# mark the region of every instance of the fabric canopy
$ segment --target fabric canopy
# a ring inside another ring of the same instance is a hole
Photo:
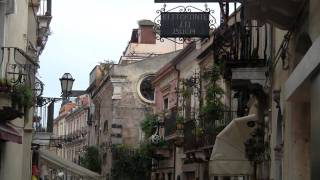
[[[9,141],[20,144],[22,144],[22,138],[20,134],[14,129],[16,128],[14,128],[9,125],[4,123],[0,123],[0,140]]]
[[[212,152],[209,164],[209,170],[210,176],[231,176],[250,175],[253,173],[253,169],[250,163],[245,156],[245,149],[244,142],[250,137],[250,133],[256,128],[254,127],[251,128],[247,126],[247,121],[256,121],[257,119],[256,114],[234,119],[217,135],[215,143]]]

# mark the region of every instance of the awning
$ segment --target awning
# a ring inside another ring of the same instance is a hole
[[[100,174],[96,173],[78,165],[72,162],[62,159],[56,155],[49,152],[45,150],[39,150],[39,153],[40,159],[43,159],[54,165],[71,172],[85,178],[91,179],[98,180],[101,178]]]
[[[3,123],[0,123],[0,140],[9,141],[20,144],[22,144],[22,138],[20,134],[16,131],[16,129],[7,124]]]
[[[212,152],[209,164],[209,170],[210,176],[231,176],[250,175],[253,173],[253,169],[250,163],[245,156],[245,149],[244,142],[250,137],[250,133],[254,130],[255,127],[251,128],[247,126],[247,121],[256,121],[257,119],[256,114],[234,119],[217,135],[215,143]]]

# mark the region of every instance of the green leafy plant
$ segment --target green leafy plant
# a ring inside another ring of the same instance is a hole
[[[180,116],[179,113],[176,117],[176,129],[179,130],[183,130],[184,126],[184,121],[185,121],[183,116]]]
[[[186,98],[191,96],[192,95],[192,91],[191,88],[183,88],[180,93],[181,93],[182,97]]]
[[[112,174],[113,179],[124,179],[141,180],[148,179],[150,175],[151,171],[152,161],[150,150],[149,148],[150,144],[143,144],[138,148],[133,148],[128,146],[122,145],[118,145],[113,147],[113,151],[115,154],[115,158],[113,159]]]
[[[102,71],[103,75],[106,75],[111,69],[114,63],[112,60],[104,60],[104,61],[99,63],[100,65],[100,67]]]
[[[217,82],[220,78],[220,70],[219,66],[215,65],[212,65],[214,66],[203,74],[202,78],[207,81],[206,92],[205,102],[203,106],[200,109],[200,118],[203,122],[203,124],[207,124],[209,123],[214,125],[216,123],[210,123],[210,122],[219,120],[223,119],[224,113],[224,106],[221,100],[222,96],[223,97],[224,93],[223,89],[217,84]],[[215,130],[217,129],[213,128],[211,129]]]
[[[149,138],[156,130],[158,120],[157,119],[158,115],[152,114],[151,113],[147,113],[144,118],[140,125],[142,130],[145,134],[145,138]]]
[[[100,154],[98,148],[95,146],[89,146],[86,150],[85,154],[80,159],[80,165],[86,168],[96,172],[99,173],[101,172],[101,165]]]
[[[199,137],[204,134],[204,129],[200,127],[195,127],[192,132],[196,137]]]
[[[33,104],[33,96],[31,88],[28,87],[24,85],[18,85],[14,87],[12,92],[11,93],[11,97],[12,105],[13,107],[17,106],[19,110],[22,110],[22,108],[26,109],[31,107]]]
[[[184,117],[179,115],[177,115],[176,118],[176,124],[183,124],[184,122]]]
[[[12,87],[11,83],[6,79],[0,79],[0,92],[7,92],[11,91]]]

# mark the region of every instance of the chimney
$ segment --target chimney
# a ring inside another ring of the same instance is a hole
[[[155,44],[156,42],[156,36],[154,30],[153,31],[154,23],[152,21],[148,20],[141,20],[138,22],[139,26],[139,39],[138,43],[145,44]]]

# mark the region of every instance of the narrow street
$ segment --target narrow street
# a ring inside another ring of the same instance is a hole
[[[318,180],[320,176],[320,132],[320,114],[318,110],[320,103],[320,77],[319,73],[320,61],[320,1],[316,0],[143,0],[136,1],[73,0],[0,0],[0,180],[241,180]]]

